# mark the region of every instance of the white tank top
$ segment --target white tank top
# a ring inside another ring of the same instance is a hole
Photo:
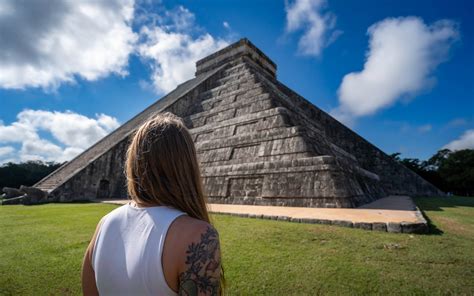
[[[156,207],[138,208],[129,203],[114,210],[105,216],[99,230],[95,243],[92,256],[92,266],[94,270],[98,290],[100,295],[177,295],[169,286],[165,279],[161,260],[165,238],[170,225],[178,217],[186,214],[170,207]]]

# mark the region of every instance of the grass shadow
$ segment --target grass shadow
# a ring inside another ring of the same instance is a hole
[[[441,197],[415,197],[413,200],[417,205],[428,224],[429,229],[427,235],[441,235],[445,232],[436,226],[429,217],[428,212],[445,211],[446,208],[467,207],[474,207],[474,197],[450,196],[445,196]]]
[[[441,229],[436,226],[425,212],[424,210],[419,208],[420,211],[424,218],[427,222],[428,226],[428,232],[424,233],[426,235],[442,235],[445,233]]]
[[[418,207],[425,211],[443,211],[443,208],[464,207],[474,207],[474,197],[450,196],[444,197],[415,197],[414,200]]]

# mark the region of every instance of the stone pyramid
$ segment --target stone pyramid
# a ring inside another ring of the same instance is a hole
[[[411,171],[398,163],[382,151],[281,83],[276,78],[276,65],[247,39],[243,39],[197,62],[197,70],[194,78],[180,85],[173,91],[153,104],[81,154],[36,184],[35,187],[46,191],[56,200],[67,201],[103,198],[127,198],[123,165],[128,142],[134,130],[155,113],[167,111],[182,117],[193,135],[202,168],[202,176],[210,202],[217,203],[317,207],[355,207],[389,195],[438,195],[443,193]]]

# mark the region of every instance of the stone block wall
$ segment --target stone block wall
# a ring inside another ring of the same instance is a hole
[[[318,123],[327,140],[356,158],[361,167],[374,173],[380,177],[380,183],[387,195],[417,195],[422,196],[443,195],[443,193],[418,175],[392,159],[391,157],[348,128],[323,111],[318,108],[276,80],[272,81],[291,101],[293,106],[302,114]]]
[[[83,169],[78,172],[71,178],[50,193],[57,201],[75,201],[99,199],[105,199],[113,197],[118,198],[127,198],[126,183],[124,169],[125,154],[129,142],[127,138],[92,162]]]

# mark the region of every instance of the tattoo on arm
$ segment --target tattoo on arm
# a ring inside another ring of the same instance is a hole
[[[201,239],[199,243],[193,243],[189,245],[186,254],[186,271],[179,274],[179,295],[197,295],[201,294],[208,295],[218,295],[220,284],[220,259],[219,240],[217,231],[213,227],[208,227],[205,233],[201,234]]]

